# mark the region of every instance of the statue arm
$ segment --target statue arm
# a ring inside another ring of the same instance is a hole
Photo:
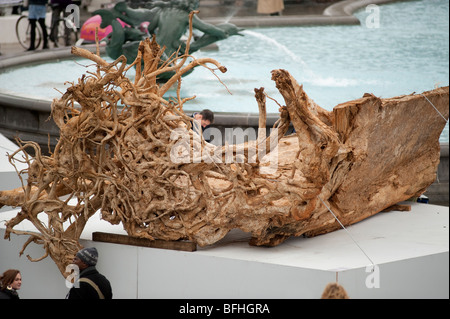
[[[195,15],[194,14],[193,21],[193,28],[197,29],[205,33],[216,37],[219,39],[223,39],[228,37],[228,33],[221,29],[211,24],[207,23],[203,21]]]
[[[154,34],[157,27],[158,27],[159,21],[159,15],[155,15],[151,21],[149,21],[150,23],[147,28],[149,34]]]

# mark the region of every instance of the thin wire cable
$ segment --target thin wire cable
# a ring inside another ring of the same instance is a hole
[[[421,94],[433,107],[439,115],[443,118],[445,122],[448,122],[448,118],[447,120],[433,104],[425,95],[421,93]]]
[[[14,152],[14,151],[10,149],[0,145],[0,149],[1,148],[5,150],[10,152]]]
[[[318,197],[328,210],[333,216],[340,225],[347,233],[352,240],[363,253],[372,264],[374,267],[375,265],[375,264],[372,260],[367,254],[356,241],[349,232],[340,221],[337,217],[323,200],[318,196]]]

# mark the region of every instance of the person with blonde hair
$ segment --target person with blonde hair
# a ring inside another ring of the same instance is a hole
[[[13,269],[9,269],[4,272],[0,277],[0,299],[20,299],[17,290],[21,289],[22,279],[21,274],[19,270]]]
[[[347,293],[343,287],[337,283],[329,283],[325,288],[322,294],[321,300],[322,299],[349,299],[349,297]]]

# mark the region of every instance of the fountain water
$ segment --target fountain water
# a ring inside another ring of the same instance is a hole
[[[286,46],[282,44],[275,39],[268,36],[262,33],[249,30],[244,30],[242,33],[249,35],[266,42],[269,47],[273,46],[282,52],[296,64],[304,75],[305,81],[317,86],[332,87],[345,87],[355,85],[362,80],[349,79],[343,78],[327,77],[323,77],[313,71],[301,57],[297,54],[292,51]],[[366,81],[364,82],[370,83],[370,81]]]
[[[303,70],[308,76],[315,77],[314,73],[308,66],[301,57],[296,54],[284,45],[280,43],[275,39],[261,33],[250,30],[245,30],[241,33],[252,36],[266,42],[268,46],[272,46],[272,45],[276,47],[288,56],[296,63],[298,63]]]
[[[232,10],[226,17],[224,23],[229,23],[232,18],[240,11],[241,7],[239,6],[235,6],[235,8],[234,6]]]

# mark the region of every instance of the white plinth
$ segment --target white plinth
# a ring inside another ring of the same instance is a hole
[[[0,134],[0,190],[7,190],[16,188],[21,186],[20,180],[14,167],[10,162],[7,155],[10,155],[17,151],[19,147],[4,136],[5,135]],[[14,162],[18,171],[28,168],[26,164],[14,160]],[[18,159],[22,159],[23,153],[19,153],[14,157]],[[0,208],[0,213],[5,210],[8,208]],[[26,174],[22,177],[25,179],[24,182],[26,181]]]
[[[108,277],[112,284],[115,298],[273,298],[277,299],[298,298],[319,298],[326,284],[337,280],[347,291],[351,298],[449,298],[449,224],[448,207],[425,204],[413,203],[411,212],[395,212],[381,213],[347,228],[348,231],[361,248],[356,245],[346,231],[342,230],[312,238],[292,238],[274,248],[254,247],[247,245],[248,235],[239,231],[234,231],[213,247],[200,248],[195,252],[185,252],[94,242],[88,239],[93,231],[124,233],[120,226],[112,226],[94,216],[85,228],[82,244],[86,246],[95,246],[99,251],[98,269]],[[13,235],[11,241],[0,240],[0,269],[17,268],[22,271],[23,283],[20,293],[21,298],[63,298],[68,290],[63,279],[50,257],[38,263],[29,262],[25,256],[19,258],[18,254],[27,237]],[[43,248],[32,243],[25,252],[35,258],[42,256]],[[361,249],[366,253],[379,269],[379,274],[365,272],[371,263]],[[10,219],[16,211],[0,212],[0,220]],[[4,236],[4,224],[0,222],[0,238]],[[23,223],[18,229],[32,228],[29,224]],[[378,283],[379,287],[367,288]]]

